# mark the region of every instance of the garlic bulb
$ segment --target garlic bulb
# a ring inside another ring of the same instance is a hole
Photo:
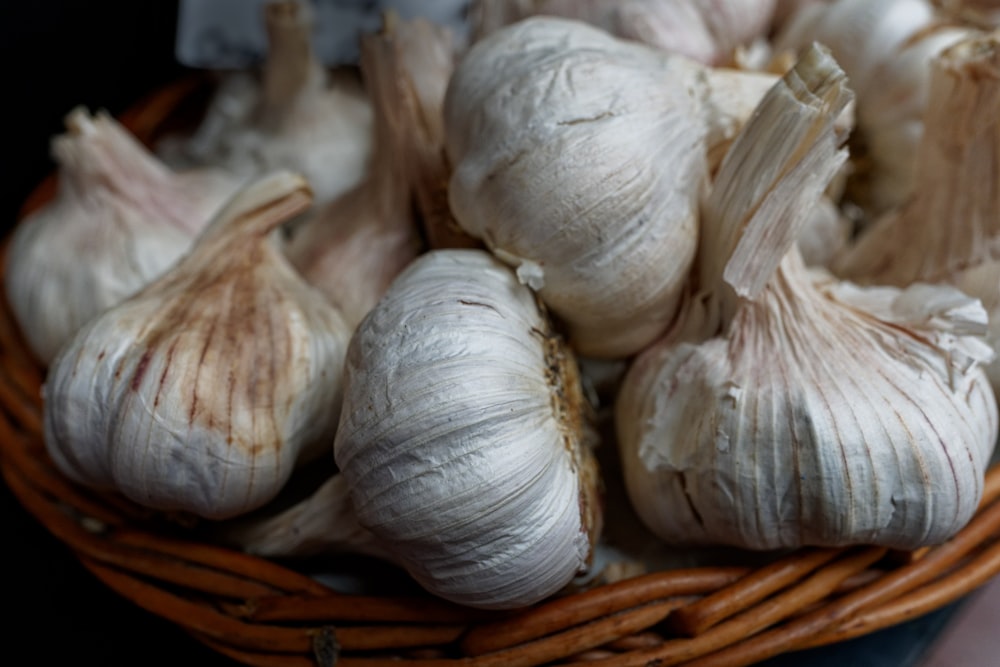
[[[309,5],[299,0],[270,0],[264,5],[268,47],[260,82],[251,96],[244,75],[222,91],[203,122],[185,146],[187,154],[198,163],[219,165],[246,176],[257,176],[275,169],[287,169],[303,174],[311,185],[317,206],[330,201],[359,183],[367,172],[371,151],[371,107],[362,87],[353,72],[347,70],[329,71],[319,62],[312,48],[311,35],[312,24]]]
[[[558,591],[587,566],[601,527],[598,471],[591,451],[594,441],[573,357],[552,332],[530,289],[520,285],[510,269],[481,249],[435,250],[421,256],[401,274],[358,329],[351,342],[346,363],[344,406],[334,445],[336,461],[349,486],[358,521],[430,592],[461,604],[486,608],[524,607]]]
[[[697,245],[697,204],[710,167],[706,155],[740,125],[734,114],[752,107],[732,104],[732,81],[774,82],[773,76],[725,72],[725,85],[712,78],[718,73],[679,56],[618,39],[581,22],[537,16],[509,26],[474,45],[455,69],[445,100],[446,149],[454,169],[448,189],[452,210],[461,227],[484,242],[499,258],[517,267],[518,274],[568,326],[570,344],[582,355],[605,358],[629,356],[656,338],[671,321]],[[713,101],[713,93],[727,101]]]
[[[397,101],[400,96],[402,55],[391,30],[365,36],[361,43],[361,66],[374,110],[375,147],[372,169],[364,181],[296,226],[287,250],[289,257],[307,280],[326,294],[353,330],[380,297],[393,279],[419,253],[421,242],[412,209],[408,165],[399,155],[405,150],[407,128]]]
[[[52,139],[51,151],[58,168],[58,189],[56,197],[22,221],[15,230],[8,252],[4,279],[7,299],[33,353],[47,365],[71,336],[90,319],[134,293],[172,265],[190,247],[193,238],[240,185],[239,180],[213,168],[174,173],[145,148],[124,127],[103,111],[93,115],[83,108],[76,108],[65,117],[66,132]]]
[[[766,36],[777,0],[713,0],[709,2],[694,0],[535,0],[479,0],[472,4],[470,11],[474,39],[478,40],[505,26],[535,15],[556,16],[584,21],[619,37],[684,55],[705,64],[716,65],[730,61],[737,46],[751,43],[755,38]]]
[[[944,49],[974,32],[971,28],[948,24],[941,20],[928,0],[836,0],[807,4],[791,17],[775,40],[775,49],[796,51],[816,40],[828,46],[849,77],[857,98],[858,127],[870,165],[863,187],[856,188],[856,196],[874,217],[904,201],[913,188],[913,167],[916,149],[923,131],[921,119],[928,100],[929,60]]]
[[[1000,261],[1000,199],[997,192],[1000,179],[1000,31],[967,38],[946,49],[932,61],[929,105],[924,118],[925,131],[916,156],[916,187],[909,200],[874,223],[832,266],[838,275],[861,282],[902,286],[917,282],[942,282],[955,285],[981,300],[990,312],[991,341],[1000,340],[999,282],[996,278]],[[987,368],[992,378],[1000,380],[1000,363],[994,362]]]
[[[275,496],[300,458],[322,452],[333,437],[341,393],[341,369],[349,332],[337,312],[291,268],[281,253],[272,230],[310,205],[309,190],[303,178],[282,171],[241,189],[204,231],[190,252],[169,271],[134,296],[91,321],[63,349],[51,367],[43,389],[45,446],[60,471],[84,485],[117,490],[141,505],[160,510],[177,510],[212,519],[228,518],[259,507]]]
[[[627,373],[616,407],[616,423],[628,493],[640,517],[661,538],[674,542],[726,543],[752,549],[864,543],[909,549],[946,540],[973,515],[982,492],[984,473],[997,436],[997,406],[980,364],[992,356],[981,339],[987,320],[981,304],[950,287],[915,285],[909,288],[861,288],[806,269],[794,247],[795,232],[845,155],[832,128],[834,115],[849,95],[844,74],[824,50],[813,47],[765,100],[734,145],[704,206],[701,287],[674,333],[641,354]]]

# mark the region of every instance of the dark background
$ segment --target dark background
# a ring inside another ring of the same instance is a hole
[[[118,113],[146,93],[186,72],[174,59],[177,2],[109,0],[95,3],[53,1],[0,3],[0,47],[3,51],[5,137],[1,217],[5,233],[14,223],[22,200],[53,167],[48,155],[48,139],[60,132],[63,115],[78,104]],[[64,545],[49,535],[17,502],[0,481],[0,523],[3,537],[0,594],[4,606],[3,664],[12,656],[17,664],[176,665],[184,661],[216,665],[234,664],[202,646],[174,625],[151,614],[118,597],[83,569]],[[946,622],[954,608],[945,608],[918,621],[808,656],[789,655],[770,664],[906,666],[917,664],[919,655]]]
[[[149,91],[185,72],[173,58],[177,2],[110,0],[91,2],[51,1],[0,3],[0,60],[3,64],[5,144],[3,155],[2,219],[5,233],[12,226],[25,195],[53,168],[48,153],[49,138],[61,131],[63,115],[78,104],[117,113]],[[146,612],[108,590],[77,562],[67,547],[55,539],[18,504],[7,488],[0,482],[0,523],[2,530],[0,597],[4,602],[3,664],[175,665],[185,661],[217,665],[233,664],[201,645],[176,626]]]

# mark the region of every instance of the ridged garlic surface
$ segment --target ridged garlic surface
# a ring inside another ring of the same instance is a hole
[[[190,247],[192,240],[240,185],[241,180],[215,169],[200,169],[176,172],[167,167],[111,116],[101,111],[93,115],[83,108],[76,108],[65,117],[65,132],[53,138],[50,149],[58,171],[58,188],[55,197],[21,221],[13,234],[7,256],[4,280],[7,299],[33,353],[45,364],[50,363],[61,347],[90,319],[134,293],[170,267]]]
[[[202,124],[180,148],[175,144],[168,149],[175,154],[180,152],[197,163],[218,165],[248,177],[260,176],[276,169],[288,169],[304,175],[312,188],[316,205],[331,201],[361,182],[367,172],[372,148],[372,112],[370,103],[355,74],[348,70],[330,71],[319,61],[312,47],[312,19],[309,5],[299,0],[271,0],[263,5],[268,49],[258,83],[254,86],[245,74],[239,75],[220,90]]]
[[[169,271],[131,298],[97,317],[71,340],[52,364],[43,387],[44,442],[59,471],[87,486],[117,490],[137,503],[157,510],[185,512],[212,519],[228,518],[262,506],[277,494],[300,459],[322,453],[332,439],[339,414],[342,364],[349,332],[339,314],[290,267],[280,250],[274,229],[310,205],[310,192],[302,177],[280,171],[242,189],[199,236],[190,252]]]
[[[734,145],[704,206],[703,292],[693,295],[676,331],[637,357],[623,384],[616,407],[616,424],[628,493],[638,514],[654,533],[671,542],[730,544],[752,549],[796,548],[805,545],[874,544],[908,549],[944,541],[965,525],[976,509],[997,434],[997,406],[981,365],[993,355],[982,339],[987,317],[980,303],[949,287],[916,284],[904,290],[885,287],[863,288],[805,268],[794,246],[795,232],[845,156],[832,129],[832,116],[849,95],[843,73],[825,51],[814,46],[766,99]]]
[[[359,523],[429,592],[461,604],[485,608],[521,608],[557,592],[587,567],[602,524],[598,472],[591,450],[594,444],[573,356],[554,335],[531,290],[519,284],[512,270],[482,250],[458,249],[425,253],[401,274],[358,329],[350,345],[345,371],[345,400],[334,446],[336,462],[347,482]]]
[[[698,243],[697,204],[710,167],[706,158],[712,146],[727,141],[742,105],[732,103],[732,87],[712,84],[714,72],[685,58],[616,38],[578,21],[537,16],[509,26],[476,43],[457,65],[445,99],[446,149],[453,168],[449,189],[452,211],[462,228],[515,268],[519,276],[567,326],[570,344],[581,354],[605,359],[633,354],[661,334],[672,319]],[[756,84],[773,82],[774,76],[745,75]],[[742,77],[738,72],[726,72],[727,82]],[[725,96],[728,102],[717,104],[712,95]]]
[[[480,39],[506,25],[537,15],[556,16],[584,21],[617,36],[683,55],[705,64],[714,65],[729,62],[735,49],[767,35],[777,0],[593,0],[479,0],[471,5],[471,17],[474,39]]]

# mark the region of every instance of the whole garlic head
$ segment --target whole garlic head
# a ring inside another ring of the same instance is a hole
[[[482,608],[511,608],[529,605],[559,590],[588,565],[601,525],[598,471],[591,451],[594,441],[573,357],[552,332],[531,291],[519,283],[511,270],[481,249],[431,250],[404,270],[362,324],[351,341],[346,365],[344,406],[335,441],[335,460],[348,484],[358,521],[428,591],[458,603]]]
[[[616,407],[616,422],[628,493],[640,517],[661,538],[674,542],[726,543],[753,549],[864,543],[906,548],[942,542],[964,526],[976,509],[998,428],[997,406],[981,365],[993,355],[981,338],[987,321],[982,305],[950,287],[915,285],[907,289],[857,287],[805,269],[794,246],[794,232],[846,156],[832,130],[831,117],[849,96],[843,73],[823,50],[813,47],[766,99],[734,145],[705,204],[702,286],[708,293],[694,296],[678,330],[637,357],[623,384]]]
[[[567,324],[570,344],[583,355],[601,358],[628,357],[661,334],[674,315],[698,242],[697,207],[707,176],[709,147],[717,143],[710,130],[725,134],[732,126],[709,116],[726,106],[713,104],[710,71],[685,58],[619,39],[578,21],[536,16],[508,27],[475,44],[456,67],[445,100],[446,150],[453,166],[448,196],[457,222],[499,257],[517,268],[519,279],[537,291],[547,306]]]
[[[66,131],[52,140],[51,151],[58,170],[58,190],[55,198],[18,223],[8,250],[4,281],[7,299],[33,353],[44,363],[49,364],[63,345],[90,319],[139,290],[170,267],[190,247],[192,240],[241,184],[241,180],[220,170],[202,169],[174,172],[147,150],[129,131],[104,111],[93,115],[79,106],[65,117]]]
[[[270,0],[263,5],[268,48],[259,84],[248,87],[246,74],[237,74],[232,84],[223,86],[200,127],[186,143],[183,151],[197,163],[218,165],[249,177],[262,175],[277,169],[287,169],[303,174],[311,185],[316,204],[326,203],[358,184],[367,172],[371,151],[371,106],[355,73],[346,70],[328,71],[318,59],[312,48],[312,20],[309,4],[299,0]]]
[[[349,331],[337,312],[291,268],[281,253],[273,229],[311,205],[308,187],[301,177],[282,171],[242,189],[203,232],[190,252],[168,272],[132,298],[106,311],[80,331],[53,362],[43,388],[45,446],[60,471],[87,486],[117,490],[138,503],[158,510],[181,511],[212,519],[229,518],[263,505],[278,493],[299,459],[322,452],[334,435],[341,393],[341,370]]]

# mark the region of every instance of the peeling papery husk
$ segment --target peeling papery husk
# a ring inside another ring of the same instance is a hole
[[[189,253],[165,274],[131,298],[94,319],[66,345],[50,369],[43,388],[44,442],[57,468],[74,481],[93,488],[116,490],[139,504],[156,510],[184,512],[211,519],[229,518],[258,508],[276,496],[299,462],[329,451],[341,398],[341,372],[349,331],[337,312],[293,270],[279,249],[276,228],[311,205],[309,190],[301,176],[280,172],[256,181],[239,192],[200,235]]]
[[[704,209],[706,253],[717,253],[727,262],[703,262],[702,293],[691,299],[687,316],[691,322],[640,355],[631,366],[616,403],[616,423],[628,493],[640,517],[660,538],[677,543],[715,543],[757,549],[873,544],[903,548],[940,543],[962,528],[976,510],[998,429],[997,406],[981,365],[993,356],[983,339],[987,315],[979,302],[950,287],[919,284],[906,289],[861,287],[836,281],[825,272],[806,269],[789,233],[807,213],[844,157],[830,119],[849,96],[843,73],[823,50],[814,46],[765,100],[732,149]],[[745,260],[754,255],[764,267]]]
[[[513,271],[483,250],[435,250],[421,256],[401,274],[358,329],[351,342],[345,372],[345,400],[334,446],[336,463],[347,482],[359,523],[428,591],[460,604],[485,608],[514,608],[529,605],[559,591],[589,566],[602,523],[599,474],[592,450],[596,440],[573,357],[552,331],[531,290],[518,283]]]

